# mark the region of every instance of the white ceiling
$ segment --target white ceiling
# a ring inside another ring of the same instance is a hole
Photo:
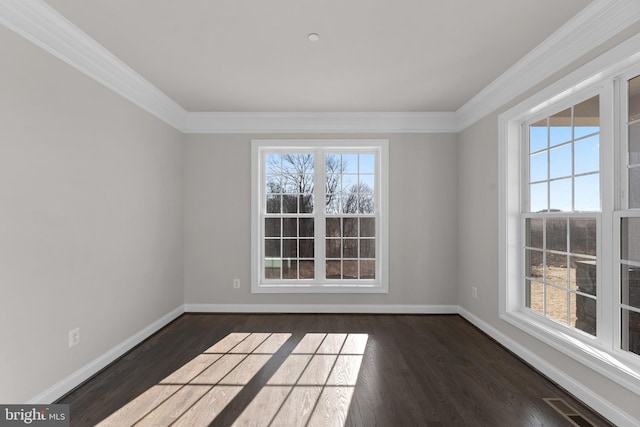
[[[455,111],[591,2],[587,0],[439,0],[82,0],[46,0],[46,2],[188,111],[233,112],[380,112]],[[306,37],[311,32],[319,33],[321,39],[313,44]]]

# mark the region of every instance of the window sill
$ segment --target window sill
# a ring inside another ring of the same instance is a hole
[[[272,284],[266,284],[252,284],[251,293],[284,293],[331,294],[343,294],[350,293],[354,294],[375,293],[388,293],[388,287],[378,284],[358,284],[330,283],[320,284],[316,283],[312,284],[284,284],[280,283]]]
[[[633,360],[622,352],[603,348],[597,340],[572,331],[568,330],[564,331],[562,327],[551,327],[533,315],[519,311],[514,311],[501,314],[500,318],[546,344],[583,364],[640,396],[640,364]]]

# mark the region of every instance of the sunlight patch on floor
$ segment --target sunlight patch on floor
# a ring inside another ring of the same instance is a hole
[[[187,427],[208,426],[231,402],[293,335],[287,333],[231,333],[101,422],[98,426],[182,426]],[[323,333],[309,333],[304,336],[236,420],[233,426],[344,426],[358,377],[368,338],[367,334]]]

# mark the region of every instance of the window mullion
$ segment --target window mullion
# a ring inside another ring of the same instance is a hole
[[[326,247],[325,240],[326,233],[325,206],[326,200],[325,187],[326,173],[325,154],[324,150],[316,150],[315,154],[314,191],[314,197],[316,201],[314,217],[315,221],[314,234],[314,252],[315,280],[324,282],[326,280],[325,257],[325,251]]]

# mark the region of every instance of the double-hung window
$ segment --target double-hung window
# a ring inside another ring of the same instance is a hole
[[[297,140],[253,140],[252,145],[252,292],[388,292],[387,239],[388,209],[387,198],[388,140],[337,140],[319,141]]]
[[[612,65],[611,61],[594,61],[594,64],[608,64],[605,69],[591,68],[591,63],[500,115],[500,273],[500,314],[502,318],[566,354],[601,372],[636,393],[640,393],[640,63],[631,55]]]

